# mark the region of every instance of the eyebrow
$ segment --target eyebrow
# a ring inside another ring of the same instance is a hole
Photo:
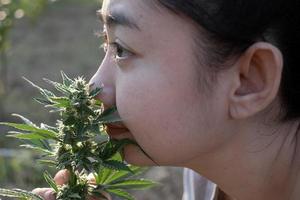
[[[110,12],[110,14],[108,14],[104,13],[101,9],[96,12],[96,13],[99,19],[102,23],[107,25],[109,26],[116,25],[114,26],[119,25],[131,28],[131,29],[135,29],[141,31],[141,30],[137,24],[132,18],[130,18],[124,14],[120,12]]]

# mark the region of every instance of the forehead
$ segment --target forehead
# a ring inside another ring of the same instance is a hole
[[[161,30],[166,29],[170,29],[175,28],[178,32],[178,27],[181,27],[181,30],[185,30],[185,28],[196,28],[192,26],[192,21],[183,16],[174,14],[174,13],[162,6],[159,6],[159,3],[155,0],[103,0],[102,8],[101,9],[102,13],[108,15],[113,12],[118,14],[118,12],[123,13],[127,16],[132,19],[141,27],[149,33],[153,27],[155,31],[159,26]]]
[[[107,14],[112,11],[120,11],[118,10],[125,12],[129,14],[136,14],[143,11],[144,12],[149,9],[146,9],[147,3],[146,4],[144,0],[104,0],[102,6],[102,10],[103,12],[107,12]],[[153,1],[151,0],[146,0],[149,1]]]

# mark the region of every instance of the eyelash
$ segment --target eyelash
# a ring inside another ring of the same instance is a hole
[[[108,46],[112,47],[113,51],[113,58],[116,62],[117,61],[123,60],[127,58],[131,55],[134,54],[128,50],[118,43],[116,42],[109,43],[108,40],[107,33],[106,35],[105,31],[103,31],[99,34],[97,35],[101,38],[102,38],[103,43],[101,44],[101,48],[103,48],[106,53],[108,49]],[[119,56],[120,51],[127,52],[125,53],[130,55],[128,56]]]

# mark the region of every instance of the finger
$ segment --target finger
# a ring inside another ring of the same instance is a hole
[[[55,197],[55,191],[53,189],[49,188],[37,188],[32,191],[33,193],[38,195],[40,196],[45,200],[53,200],[57,199]]]
[[[55,184],[62,185],[63,185],[67,183],[69,179],[70,175],[69,171],[65,169],[66,170],[61,170],[55,175],[54,180],[57,183]]]

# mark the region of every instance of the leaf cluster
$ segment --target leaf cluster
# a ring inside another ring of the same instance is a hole
[[[44,80],[52,85],[56,90],[58,94],[40,87],[26,79],[31,85],[39,90],[42,98],[35,98],[36,101],[51,109],[50,112],[58,112],[60,116],[54,127],[43,123],[38,126],[26,118],[20,115],[14,114],[14,116],[19,117],[24,123],[0,123],[0,125],[5,125],[17,129],[17,131],[10,131],[8,136],[23,140],[25,143],[23,147],[35,150],[42,154],[41,162],[55,166],[58,170],[67,169],[70,173],[70,178],[68,184],[61,186],[56,185],[50,174],[45,172],[44,176],[46,181],[57,192],[57,199],[66,200],[85,199],[89,196],[102,196],[103,191],[111,193],[125,199],[134,199],[125,189],[140,189],[152,187],[155,184],[151,181],[138,179],[129,179],[134,175],[138,174],[141,170],[140,168],[131,166],[123,162],[120,151],[128,144],[138,145],[135,142],[127,139],[119,140],[110,139],[106,133],[106,124],[121,121],[120,117],[118,116],[116,106],[105,110],[101,101],[94,98],[102,92],[102,88],[98,88],[91,90],[83,77],[79,77],[73,80],[68,77],[65,73],[61,72],[62,78],[62,83],[55,82],[47,79]],[[1,190],[0,195],[22,198],[19,196],[12,196],[20,190],[12,190],[10,195],[8,190]],[[96,183],[91,183],[87,181],[88,174],[93,174]],[[28,194],[32,200],[37,197],[28,192]]]

